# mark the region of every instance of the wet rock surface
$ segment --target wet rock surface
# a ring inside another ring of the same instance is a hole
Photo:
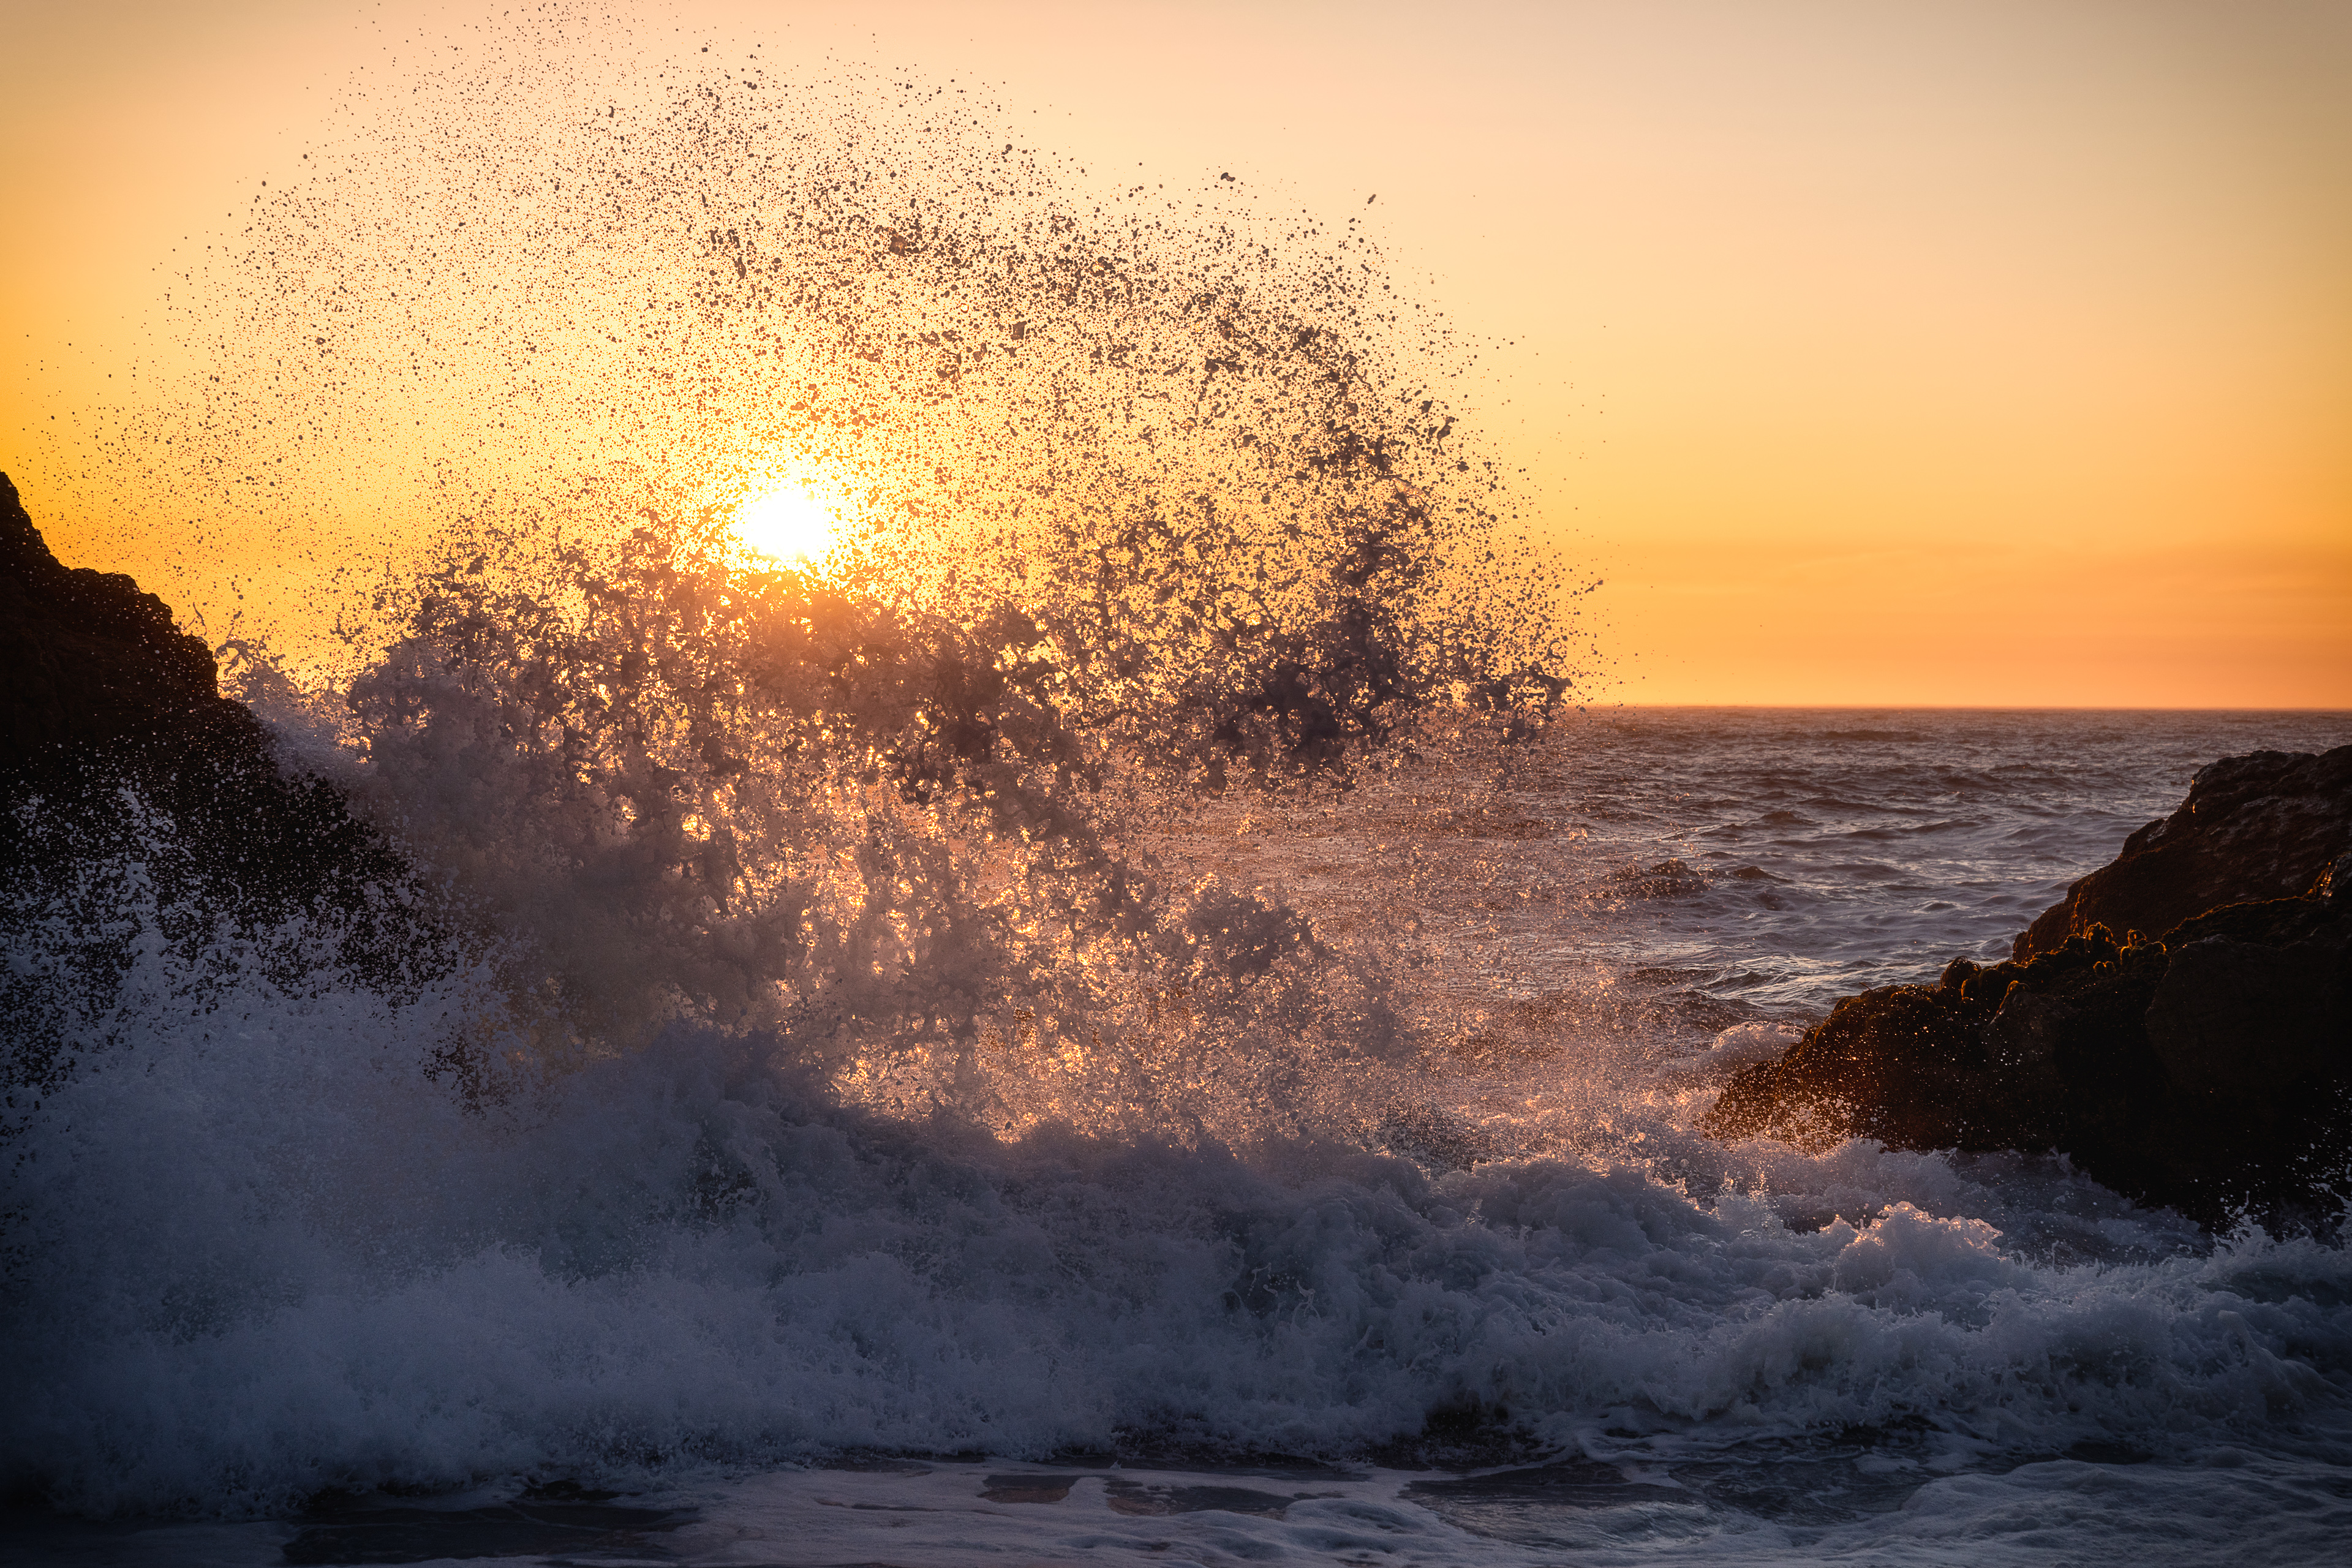
[[[200,638],[177,631],[169,607],[126,575],[64,568],[50,552],[5,475],[0,475],[0,642],[15,677],[6,689],[0,782],[11,808],[3,834],[13,859],[84,858],[149,830],[169,841],[167,852],[150,858],[158,868],[176,859],[232,887],[251,916],[267,920],[319,904],[366,902],[362,890],[408,879],[407,865],[373,832],[352,816],[337,788],[323,779],[287,771],[266,727],[241,703],[220,696],[214,658]]]
[[[2100,926],[2125,936],[2159,936],[2185,921],[2224,905],[2291,897],[2308,889],[2324,868],[2352,847],[2352,745],[2316,754],[2266,751],[2220,759],[2197,773],[2186,799],[2172,814],[2133,833],[2114,862],[2074,883],[2063,900],[2041,915],[2017,940],[2012,956],[2022,959],[2051,952]]]
[[[285,767],[268,730],[243,704],[220,696],[214,658],[200,638],[177,631],[170,607],[125,575],[65,568],[51,553],[7,477],[0,474],[0,645],[11,674],[0,701],[0,940],[11,944],[30,921],[82,932],[67,966],[0,972],[0,1070],[16,1109],[68,1067],[84,1023],[101,1016],[134,950],[174,953],[188,970],[226,941],[262,965],[282,959],[288,984],[323,960],[393,991],[415,981],[416,966],[442,962],[444,919],[404,858],[351,811],[334,784]],[[155,931],[131,931],[107,915],[128,876],[150,888]]]
[[[1816,1147],[1859,1135],[1905,1149],[2063,1151],[2094,1178],[2140,1201],[2174,1207],[2212,1227],[2251,1216],[2274,1228],[2334,1230],[2352,1190],[2352,910],[2340,895],[2352,858],[2344,856],[2343,824],[2352,813],[2352,747],[2317,755],[2267,752],[2224,760],[2202,771],[2181,810],[2132,837],[2118,862],[2081,881],[2018,942],[2019,958],[1989,967],[1957,960],[1934,985],[1885,986],[1846,999],[1784,1055],[1738,1072],[1710,1114],[1710,1130],[1724,1137],[1769,1135]],[[2174,920],[2184,900],[2215,902]]]
[[[121,763],[170,748],[227,755],[262,744],[262,730],[241,706],[219,696],[214,658],[201,639],[177,631],[170,608],[128,576],[66,567],[51,554],[6,476],[0,473],[0,653],[10,674],[0,689],[0,755],[16,782],[63,779],[104,758]]]

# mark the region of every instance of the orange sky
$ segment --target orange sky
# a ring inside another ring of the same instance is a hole
[[[830,55],[979,84],[1036,125],[1036,144],[1173,182],[1227,169],[1313,213],[1368,219],[1405,281],[1496,350],[1475,414],[1527,477],[1536,517],[1609,583],[1597,600],[1618,685],[1592,696],[1637,701],[2352,707],[2352,5],[2128,0],[1551,5],[769,4],[688,0],[605,9],[648,38],[744,43],[795,66]],[[12,230],[0,270],[0,461],[69,562],[140,573],[169,542],[115,540],[71,508],[53,449],[27,433],[72,402],[105,396],[174,247],[195,243],[323,137],[353,75],[503,6],[326,1],[50,6],[11,0],[0,86],[0,201]]]

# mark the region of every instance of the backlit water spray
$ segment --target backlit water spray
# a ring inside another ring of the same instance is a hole
[[[1998,1476],[2095,1438],[2185,1464],[2254,1440],[2276,1486],[2340,1463],[2350,1335],[2343,1254],[2310,1243],[2210,1245],[2048,1163],[1719,1144],[1692,1130],[1727,1068],[1780,1047],[1852,970],[1756,976],[1639,959],[1653,909],[1844,919],[1832,871],[1628,856],[1714,811],[1742,858],[1780,856],[1736,814],[1643,781],[1767,754],[1754,733],[1634,736],[1572,715],[1594,657],[1576,623],[1582,582],[1529,536],[1462,409],[1472,351],[1402,295],[1355,234],[1202,182],[1129,186],[1039,152],[956,85],[603,47],[584,13],[556,12],[402,84],[173,291],[196,370],[108,415],[110,479],[188,520],[189,563],[158,590],[202,618],[293,764],[331,781],[403,858],[349,908],[248,910],[175,846],[173,823],[127,801],[104,842],[58,842],[10,897],[16,1051],[42,1068],[5,1124],[9,1483],[75,1510],[270,1515],[323,1492],[564,1479],[646,1488],[874,1453],[1370,1464],[1563,1456],[1716,1476],[1680,1512],[1629,1493],[1594,1540],[1733,1552],[1916,1492],[1973,1519],[1942,1476]],[[1377,1526],[1328,1499],[1293,1517],[1472,1542],[1435,1501]],[[1995,1489],[2072,1520],[2071,1480],[2040,1472]],[[1779,787],[1822,805],[1812,763],[1779,752]],[[1897,769],[1870,786],[1895,812],[1927,774]],[[1953,940],[1994,942],[2009,914],[1979,910]]]

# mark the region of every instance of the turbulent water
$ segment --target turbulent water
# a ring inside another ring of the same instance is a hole
[[[1160,856],[1216,862],[1346,934],[1397,931],[1395,1001],[1417,1043],[1412,1071],[1336,1087],[1287,1060],[1300,1099],[1357,1114],[1242,1148],[1039,1123],[1014,1136],[862,1102],[761,1033],[685,1026],[488,1105],[470,1105],[419,1058],[450,998],[217,987],[192,1005],[163,972],[131,975],[109,1051],[47,1106],[12,1170],[10,1472],[75,1510],[251,1514],[258,1523],[84,1527],[20,1517],[21,1539],[62,1561],[394,1561],[505,1550],[572,1561],[957,1563],[1011,1551],[1028,1560],[1489,1562],[1864,1555],[1874,1561],[2048,1560],[2127,1535],[2153,1561],[2317,1561],[2352,1532],[2352,1266],[2339,1248],[2251,1234],[2218,1242],[2042,1160],[1711,1146],[1688,1130],[1715,1081],[1843,991],[1991,951],[2221,752],[2342,743],[2352,721],[2333,716],[1596,711],[1510,750],[1444,737],[1356,794],[1281,816],[1235,803],[1161,826]]]
[[[944,85],[797,78],[755,58],[600,56],[554,7],[378,102],[173,289],[186,374],[156,368],[100,430],[90,489],[145,496],[179,533],[159,587],[219,643],[230,683],[412,868],[364,898],[296,910],[139,798],[13,804],[0,1205],[10,1544],[56,1562],[390,1562],[509,1553],[562,1562],[823,1563],[1967,1559],[2315,1560],[2352,1533],[2352,1264],[2315,1239],[2210,1236],[2041,1159],[1720,1144],[1695,1130],[1722,1082],[1852,990],[1990,955],[2220,754],[2352,739],[2343,716],[1637,711],[1577,706],[1596,660],[1575,572],[1529,535],[1463,400],[1473,356],[1404,298],[1352,231],[1207,188],[1124,187],[1031,151]],[[842,535],[815,567],[751,556],[730,529],[742,502],[779,484],[823,493]]]

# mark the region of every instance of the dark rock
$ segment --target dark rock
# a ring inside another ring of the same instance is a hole
[[[69,1065],[76,1018],[103,1017],[130,956],[122,899],[142,897],[186,974],[201,974],[205,952],[237,946],[230,969],[255,963],[289,985],[333,967],[382,990],[410,988],[447,963],[449,922],[405,860],[351,812],[332,784],[285,769],[268,731],[244,705],[220,696],[214,659],[201,640],[176,630],[170,609],[127,576],[66,568],[52,556],[5,476],[0,475],[0,643],[9,674],[0,703],[0,946],[27,961],[0,966],[0,1079],[14,1113]]]
[[[2318,934],[2276,947],[2217,934],[2191,942],[2174,952],[2144,1016],[2151,1045],[2172,1082],[2181,1089],[2200,1094],[2240,1095],[2268,1092],[2279,1082],[2315,1080],[2337,1065],[2347,1043],[2347,946]]]
[[[2115,861],[2073,884],[2063,900],[2042,914],[2016,942],[2012,956],[2022,959],[2051,951],[2100,925],[2118,933],[2158,935],[2200,914],[2232,903],[2291,897],[2309,888],[2322,870],[2352,847],[2352,745],[2319,754],[2263,752],[2221,759],[2199,771],[2185,801],[2171,816],[2134,832]]]
[[[272,918],[339,891],[347,904],[360,889],[407,877],[405,863],[348,811],[339,792],[323,780],[286,773],[268,731],[244,705],[219,695],[215,659],[200,639],[176,631],[170,609],[126,575],[64,568],[48,551],[5,475],[0,475],[0,638],[13,679],[0,698],[10,747],[0,754],[0,783],[11,809],[0,830],[17,862],[26,856],[103,853],[134,831],[158,830],[212,875],[230,879],[247,914]],[[141,810],[126,809],[123,791],[138,798]]]
[[[97,747],[137,751],[188,742],[233,746],[259,741],[260,730],[240,706],[219,696],[213,657],[199,638],[178,632],[169,608],[125,575],[65,568],[49,552],[5,474],[0,474],[0,658],[9,676],[0,689],[0,764],[18,779],[60,776]]]
[[[2208,767],[2166,835],[2134,835],[2139,861],[2154,858],[2160,837],[2178,847],[2152,868],[2110,878],[2126,861],[2082,881],[2056,914],[2093,908],[2167,910],[2189,887],[2264,888],[2288,866],[2313,865],[2315,876],[2287,897],[2225,902],[2168,926],[2157,940],[2096,924],[1990,969],[1957,960],[1933,986],[1890,986],[1848,998],[1785,1055],[1736,1074],[1709,1114],[1709,1130],[1722,1137],[1769,1135],[1819,1147],[1855,1135],[1906,1149],[2064,1151],[2078,1168],[2116,1190],[2219,1227],[2248,1215],[2276,1229],[2336,1229],[2352,1193],[2352,904],[2338,897],[2332,857],[2288,842],[2294,823],[2341,851],[2324,797],[2352,758],[2352,747],[2317,758],[2263,753]],[[2232,874],[2221,847],[2235,844],[2247,860]]]

